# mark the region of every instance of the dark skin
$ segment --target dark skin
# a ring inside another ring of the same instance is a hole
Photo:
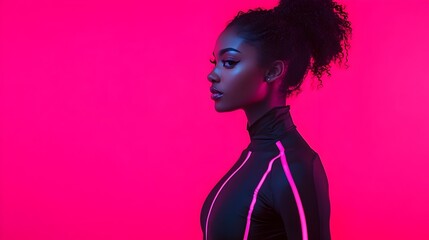
[[[258,55],[260,50],[249,44],[236,34],[234,27],[223,31],[216,41],[214,52],[214,68],[208,75],[208,79],[216,89],[224,93],[220,99],[215,100],[215,109],[219,112],[226,112],[239,109],[243,109],[246,115],[249,125],[251,125],[265,113],[274,107],[281,106],[285,106],[286,102],[285,96],[279,93],[279,88],[280,84],[287,70],[287,65],[285,61],[279,60],[274,61],[266,67],[262,67],[258,61]]]

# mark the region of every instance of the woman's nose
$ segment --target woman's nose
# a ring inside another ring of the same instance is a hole
[[[210,82],[218,82],[219,80],[219,76],[218,78],[217,74],[213,73],[215,72],[213,71],[209,73],[207,77]]]

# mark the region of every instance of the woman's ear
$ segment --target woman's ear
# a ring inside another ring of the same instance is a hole
[[[287,62],[283,60],[278,60],[274,61],[266,72],[265,76],[265,80],[268,82],[272,82],[278,79],[283,79],[287,71],[287,66],[288,68]]]

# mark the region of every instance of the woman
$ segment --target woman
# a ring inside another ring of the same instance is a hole
[[[204,203],[201,213],[201,226],[204,238],[208,240],[249,239],[274,239],[303,240],[330,239],[330,206],[328,180],[319,155],[310,147],[297,130],[291,118],[290,105],[285,105],[285,99],[298,91],[309,69],[320,81],[325,72],[329,75],[331,60],[342,60],[349,47],[348,39],[351,32],[351,25],[343,6],[329,0],[282,0],[275,9],[265,10],[260,8],[239,13],[227,26],[217,39],[214,51],[213,69],[207,77],[212,84],[211,90],[216,111],[221,112],[243,109],[247,118],[247,128],[251,141],[238,160],[212,190]]]

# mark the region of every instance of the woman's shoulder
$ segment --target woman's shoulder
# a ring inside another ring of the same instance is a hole
[[[292,158],[309,159],[310,159],[314,158],[317,154],[317,152],[313,149],[299,132],[299,131],[295,129],[292,131],[288,132],[280,138],[278,142],[279,142],[280,148],[283,148],[286,155]]]

